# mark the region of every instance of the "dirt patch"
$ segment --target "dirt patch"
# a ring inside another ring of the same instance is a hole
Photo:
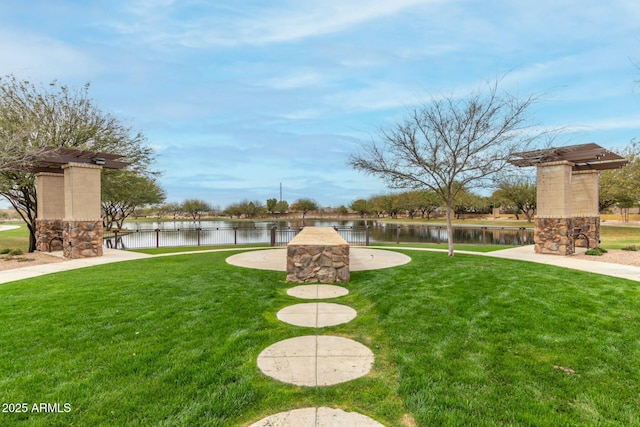
[[[590,261],[614,263],[635,266],[640,266],[640,251],[609,250],[600,256],[589,255],[583,254],[573,255],[573,258],[578,259],[582,259]]]
[[[15,269],[30,266],[62,262],[67,260],[61,257],[40,252],[35,252],[33,253],[25,253],[21,255],[15,255],[11,256],[7,255],[0,255],[0,271]]]

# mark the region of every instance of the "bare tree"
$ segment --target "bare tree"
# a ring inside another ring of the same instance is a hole
[[[535,95],[520,99],[507,93],[499,93],[497,81],[488,85],[487,89],[477,91],[463,98],[451,96],[432,100],[429,104],[413,109],[403,121],[390,128],[382,131],[380,142],[372,141],[363,145],[363,152],[351,155],[348,164],[355,169],[382,178],[393,188],[430,189],[442,199],[447,209],[448,251],[450,257],[454,254],[452,218],[455,198],[460,189],[489,185],[493,175],[507,167],[515,154],[527,151],[542,134],[534,132],[528,118],[530,108],[538,99]]]

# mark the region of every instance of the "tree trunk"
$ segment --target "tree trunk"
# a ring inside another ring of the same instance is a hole
[[[29,234],[29,248],[27,252],[32,253],[36,251],[36,246],[35,229],[33,225],[31,224],[27,224],[30,233]]]
[[[454,243],[453,241],[454,237],[452,219],[453,213],[452,203],[447,203],[446,225],[448,238],[448,256],[453,257],[454,255]]]

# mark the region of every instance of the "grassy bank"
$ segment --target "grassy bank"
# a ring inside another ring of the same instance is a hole
[[[640,419],[636,388],[640,381],[639,296],[638,283],[528,263],[464,255],[449,258],[445,254],[405,251],[414,262],[391,269],[351,273],[350,294],[336,301],[357,309],[358,317],[346,325],[320,329],[319,333],[350,337],[370,347],[377,358],[371,373],[366,377],[332,387],[310,388],[282,384],[261,374],[255,365],[259,351],[280,340],[317,331],[286,325],[276,319],[277,310],[300,301],[287,295],[284,273],[237,268],[224,262],[229,253],[208,253],[151,259],[87,268],[0,286],[0,402],[57,402],[71,405],[68,413],[0,413],[0,425],[166,425],[241,426],[280,411],[309,406],[329,406],[361,412],[393,427],[412,417],[417,425],[633,425]]]

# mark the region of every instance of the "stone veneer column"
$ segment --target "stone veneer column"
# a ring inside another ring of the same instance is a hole
[[[349,244],[331,227],[305,227],[287,244],[287,282],[348,282],[350,278],[349,259]]]
[[[62,167],[64,171],[65,214],[63,238],[64,242],[64,256],[70,258],[78,258],[102,256],[103,227],[100,213],[101,203],[101,166],[88,164],[70,163]]]
[[[58,251],[63,249],[63,243],[62,239],[63,229],[63,219],[65,215],[65,210],[64,175],[60,173],[53,173],[43,172],[36,174],[37,217],[35,234],[36,242],[36,250],[41,251]]]
[[[596,170],[586,170],[584,171],[574,171],[572,175],[572,213],[574,217],[574,227],[579,228],[588,238],[588,247],[592,248],[599,245],[600,239],[599,193],[599,172]],[[581,247],[587,247],[587,242],[583,239],[575,239],[575,245]]]
[[[537,214],[535,220],[534,240],[536,253],[564,255],[570,255],[574,253],[574,244],[573,235],[574,221],[572,213],[572,171],[573,163],[564,161],[540,164],[537,168]]]

